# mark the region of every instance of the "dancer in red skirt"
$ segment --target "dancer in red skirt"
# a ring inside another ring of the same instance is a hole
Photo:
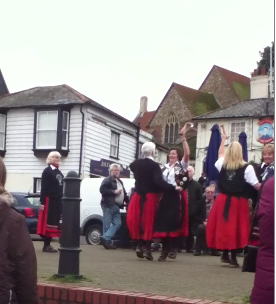
[[[207,244],[209,248],[213,248],[223,250],[223,254],[220,261],[224,263],[229,263],[231,267],[239,267],[236,257],[236,251],[246,246],[248,242],[250,226],[250,215],[248,198],[251,192],[251,186],[258,190],[260,186],[253,167],[243,161],[242,146],[237,142],[232,142],[228,147],[224,155],[224,147],[227,136],[224,133],[219,151],[219,158],[214,166],[220,171],[218,179],[219,194],[216,199],[210,213],[207,224],[206,230]],[[231,260],[228,254],[229,250],[231,251]]]
[[[182,134],[182,142],[184,154],[184,158],[178,148],[171,148],[169,152],[169,163],[165,165],[163,169],[162,168],[163,179],[174,186],[181,186],[183,190],[179,193],[171,193],[167,191],[163,192],[158,208],[154,226],[154,238],[160,238],[162,245],[162,251],[158,261],[165,261],[167,257],[172,259],[176,258],[180,241],[180,238],[187,236],[189,232],[188,217],[189,214],[188,209],[188,202],[186,189],[189,182],[189,179],[187,171],[190,152],[186,137],[186,132],[191,127],[190,123],[187,123],[182,129],[180,133]]]
[[[130,170],[134,173],[135,183],[135,192],[132,197],[127,212],[127,225],[132,239],[137,241],[136,254],[138,258],[145,258],[148,260],[153,260],[151,252],[151,244],[153,237],[153,229],[154,221],[161,193],[166,190],[173,195],[177,194],[177,191],[182,191],[182,188],[177,186],[168,184],[162,177],[162,173],[158,163],[154,161],[155,149],[155,144],[151,142],[143,143],[142,149],[145,159],[139,159],[130,164]],[[146,250],[142,251],[145,244]]]
[[[47,161],[48,167],[43,170],[41,182],[40,208],[38,224],[37,229],[37,234],[41,236],[44,240],[44,244],[43,251],[46,252],[53,253],[58,252],[50,244],[53,237],[61,237],[61,230],[60,223],[62,211],[63,182],[63,175],[59,169],[59,164],[61,156],[59,152],[55,151],[48,154]]]

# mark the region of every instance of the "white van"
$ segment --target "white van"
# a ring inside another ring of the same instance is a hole
[[[84,178],[81,183],[81,200],[82,198],[80,209],[80,223],[81,235],[86,236],[86,242],[92,245],[96,245],[100,244],[100,237],[102,234],[103,223],[102,218],[102,214],[103,215],[100,203],[102,198],[101,194],[99,190],[102,182],[104,178]],[[129,237],[128,230],[125,222],[126,218],[126,210],[121,208],[122,218],[122,225],[114,238],[116,242],[116,240],[120,242],[126,242]],[[135,180],[131,178],[121,178],[125,188],[125,189],[128,194],[133,186],[134,188]]]

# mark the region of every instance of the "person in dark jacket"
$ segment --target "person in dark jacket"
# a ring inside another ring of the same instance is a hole
[[[254,285],[251,296],[250,304],[274,304],[274,202],[274,176],[264,182],[261,189],[260,200],[258,209],[257,214],[257,218],[259,222],[259,246],[256,265],[256,271]]]
[[[129,204],[127,216],[127,225],[132,239],[137,241],[136,254],[138,258],[145,258],[148,260],[152,261],[153,259],[151,252],[151,244],[153,239],[154,227],[154,222],[161,194],[164,190],[169,191],[174,195],[178,191],[182,191],[181,187],[172,185],[163,180],[161,168],[158,163],[154,161],[155,149],[155,144],[151,142],[148,142],[142,145],[142,152],[145,156],[145,159],[139,159],[130,164],[130,170],[134,173],[135,183],[135,192]],[[143,251],[143,247],[145,244],[145,251]]]
[[[44,170],[42,174],[41,182],[40,203],[40,207],[39,218],[37,228],[37,234],[41,236],[44,241],[43,252],[54,253],[58,251],[51,246],[51,241],[53,237],[61,237],[61,227],[62,207],[63,185],[63,175],[59,169],[59,165],[61,156],[59,152],[55,151],[51,151],[48,156],[46,162],[48,165]]]
[[[194,173],[194,169],[192,166],[188,166],[187,170],[188,172],[189,181],[187,185],[188,199],[189,224],[189,232],[188,236],[186,240],[186,252],[191,254],[194,241],[194,228],[203,222],[205,218],[205,207],[203,198],[201,185],[196,181],[193,179]]]
[[[199,183],[202,187],[202,192],[205,192],[206,185],[207,181],[207,178],[204,172],[202,172],[201,176],[198,180]]]
[[[128,197],[122,181],[121,181],[119,177],[120,175],[121,165],[113,163],[115,164],[111,164],[109,170],[110,176],[104,179],[100,187],[100,192],[102,195],[101,205],[103,212],[103,235],[101,238],[101,242],[105,249],[116,249],[116,245],[112,244],[112,239],[120,227],[121,225],[121,218],[120,209],[124,209],[124,203],[128,204]]]
[[[38,304],[37,270],[37,264],[35,252],[26,224],[24,216],[15,210],[12,206],[12,196],[5,190],[6,174],[6,169],[3,161],[0,157],[0,241],[0,304]]]

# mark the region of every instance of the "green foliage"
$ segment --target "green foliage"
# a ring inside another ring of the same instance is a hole
[[[250,99],[250,86],[234,81],[232,84],[234,89],[239,96],[242,100],[246,100]]]
[[[63,277],[57,277],[55,274],[47,279],[49,281],[53,281],[61,283],[72,283],[89,282],[93,282],[93,281],[83,276],[82,278],[76,278],[76,277],[71,275],[67,275]]]
[[[193,113],[197,116],[202,115],[208,112],[215,110],[219,108],[219,106],[215,99],[212,95],[208,94],[201,93],[199,97],[197,99],[192,105],[192,109]]]
[[[244,304],[249,303],[250,303],[250,296],[246,296],[242,299],[243,303],[246,303]]]
[[[262,73],[261,72],[262,67],[264,67],[266,68],[266,72],[269,72],[270,64],[270,46],[268,46],[264,48],[263,52],[259,52],[261,57],[261,59],[258,63],[257,61],[258,70],[258,74]],[[272,51],[272,65],[274,68],[274,53],[275,55],[274,48],[274,44],[273,42]]]

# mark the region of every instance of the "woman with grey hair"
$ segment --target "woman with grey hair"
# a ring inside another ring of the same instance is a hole
[[[62,210],[63,183],[63,175],[59,169],[59,165],[61,156],[59,152],[54,151],[49,153],[46,162],[48,166],[44,170],[42,174],[41,184],[40,203],[40,208],[38,224],[37,229],[37,234],[41,236],[44,241],[43,252],[54,253],[58,252],[51,245],[51,241],[53,237],[61,237],[61,229],[60,225]]]
[[[152,261],[153,259],[151,252],[151,244],[153,237],[153,229],[154,221],[161,193],[165,191],[172,193],[178,193],[175,191],[181,191],[182,187],[171,185],[163,180],[161,170],[157,162],[154,161],[155,149],[155,144],[151,142],[143,143],[142,152],[146,157],[143,159],[139,159],[130,164],[130,170],[134,173],[135,183],[135,192],[132,197],[128,208],[127,217],[127,223],[131,238],[137,242],[136,252],[137,258],[145,258],[148,260]],[[145,245],[146,249],[143,252],[143,247]]]

